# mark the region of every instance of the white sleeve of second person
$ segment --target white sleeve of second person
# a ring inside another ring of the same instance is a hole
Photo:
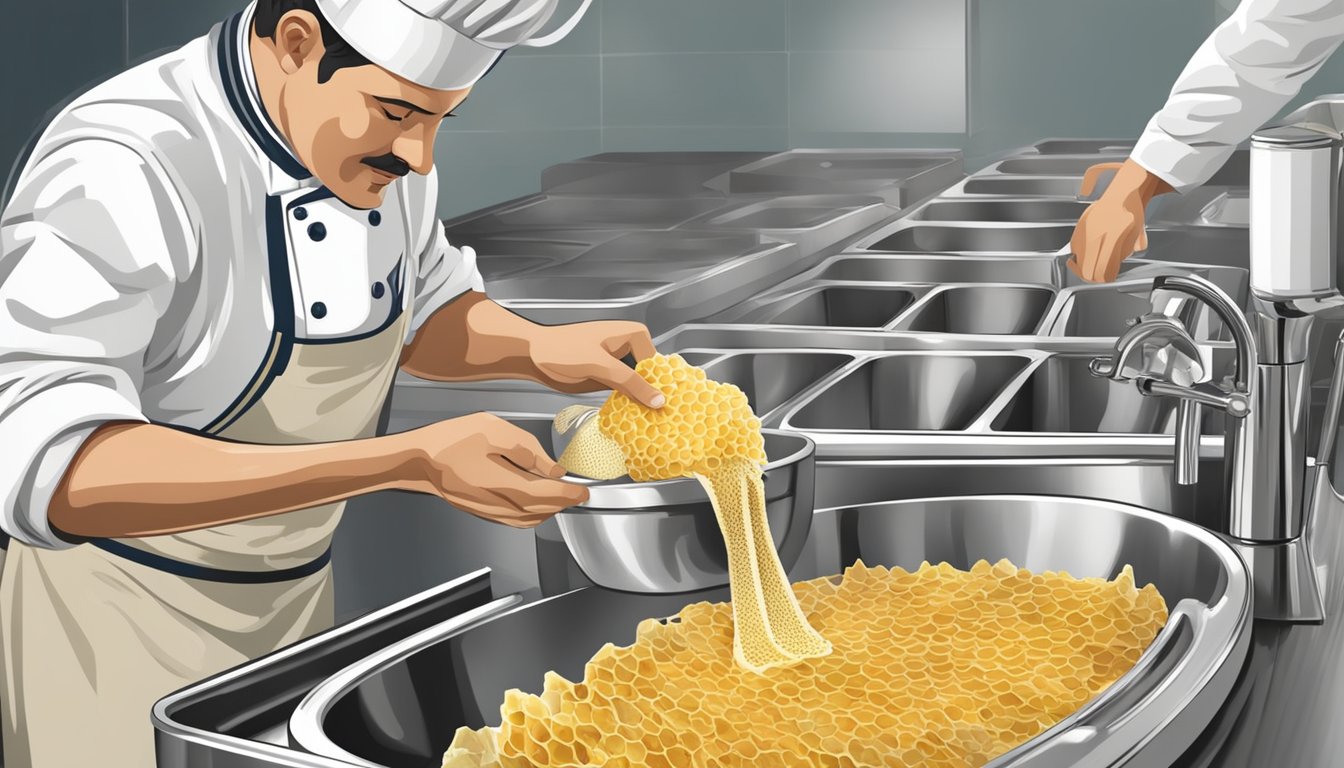
[[[422,211],[429,229],[428,243],[420,253],[411,324],[406,338],[408,342],[428,318],[441,307],[468,291],[484,292],[484,282],[476,263],[476,252],[469,246],[456,247],[449,243],[442,222],[437,219],[437,168],[428,175]]]
[[[139,397],[146,348],[173,292],[177,261],[189,250],[182,206],[156,167],[127,146],[103,139],[82,139],[32,160],[0,219],[0,447],[0,495],[3,499],[2,528],[18,541],[42,548],[65,548],[78,543],[55,532],[47,520],[52,494],[84,442],[98,427],[112,421],[145,421]]]
[[[1344,40],[1344,0],[1244,0],[1198,49],[1178,79],[1164,107],[1149,122],[1130,157],[1178,191],[1186,191],[1207,181],[1230,157],[1238,145],[1281,112]]]

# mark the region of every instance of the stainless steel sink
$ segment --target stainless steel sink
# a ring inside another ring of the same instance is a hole
[[[759,235],[742,233],[710,233],[673,230],[631,232],[595,245],[578,254],[574,266],[595,265],[599,267],[611,263],[639,263],[647,273],[656,273],[683,265],[701,265],[726,262],[739,255],[760,248],[764,241]]]
[[[1171,399],[1144,396],[1133,384],[1116,382],[1092,375],[1087,367],[1093,355],[1052,355],[1038,363],[1017,388],[1010,387],[996,401],[995,406],[987,411],[981,422],[998,432],[1114,434],[1175,434],[1176,405]],[[1210,408],[1203,411],[1202,430],[1205,435],[1222,435],[1223,418]]]
[[[1099,154],[1095,156],[1076,157],[1062,156],[1021,156],[1005,159],[990,166],[985,172],[1007,175],[1073,176],[1082,177],[1089,168],[1100,163],[1123,162],[1127,156],[1123,154]]]
[[[1105,284],[1076,284],[1061,290],[1042,327],[1044,333],[1059,336],[1071,336],[1115,339],[1122,334],[1134,320],[1152,310],[1149,295],[1152,283],[1151,279],[1132,279],[1128,276],[1146,274],[1150,270],[1136,260],[1130,264],[1135,268],[1124,272],[1116,282]],[[1201,267],[1181,270],[1190,274],[1197,274],[1214,282],[1243,307],[1250,301],[1246,271],[1234,268]],[[1196,316],[1192,332],[1199,341],[1224,341],[1230,339],[1230,332],[1214,312],[1202,305],[1195,308]]]
[[[808,266],[808,257],[800,256],[794,243],[765,242],[752,238],[723,238],[691,236],[666,252],[666,261],[614,260],[588,260],[584,255],[564,264],[494,281],[487,288],[491,297],[521,316],[540,323],[549,324],[601,319],[619,319],[643,322],[655,336],[682,324],[702,319],[735,306]],[[642,236],[620,245],[607,242],[607,254],[634,254]],[[656,239],[664,245],[680,238],[678,234]]]
[[[987,252],[1022,253],[1056,253],[1067,247],[1075,228],[1071,225],[978,225],[966,223],[958,225],[901,222],[896,226],[861,240],[857,245],[861,250],[907,252],[953,252],[964,253]]]
[[[889,205],[900,208],[939,192],[957,181],[963,174],[962,152],[955,150],[923,150],[795,149],[760,159],[735,169],[726,175],[722,188],[730,194],[763,195],[867,194],[881,197]]]
[[[910,218],[925,221],[1031,222],[1063,222],[1076,223],[1089,204],[1076,200],[1037,198],[1019,199],[974,200],[962,199],[941,199],[931,202],[912,214]]]
[[[691,364],[701,366],[711,380],[734,385],[745,393],[753,411],[765,425],[770,426],[775,412],[855,359],[855,355],[846,353],[798,350],[734,350],[721,353],[705,351],[686,351],[679,354]]]
[[[684,224],[681,228],[692,231],[728,232],[745,232],[779,241],[794,243],[806,254],[815,254],[832,248],[843,241],[897,216],[898,210],[888,206],[882,198],[869,195],[800,195],[769,198],[731,198],[726,206]]]
[[[725,200],[718,198],[684,197],[639,197],[622,195],[601,197],[535,195],[509,202],[447,222],[446,227],[452,242],[454,233],[508,233],[530,229],[556,230],[561,229],[603,229],[618,230],[667,229],[722,206]]]
[[[1113,155],[1128,154],[1133,148],[1135,144],[1134,140],[1122,138],[1108,139],[1049,139],[1038,142],[1031,147],[1039,155],[1073,155],[1090,154]]]
[[[889,502],[818,510],[796,578],[833,575],[860,558],[867,564],[916,570],[923,561],[948,563],[966,570],[978,560],[1007,560],[1034,571],[1065,571],[1077,577],[1111,578],[1129,564],[1139,584],[1155,583],[1169,606],[1170,620],[1131,670],[1079,709],[1045,732],[992,761],[986,768],[1057,768],[1061,766],[1168,765],[1193,743],[1225,701],[1246,659],[1251,639],[1250,591],[1245,567],[1234,551],[1213,534],[1172,517],[1117,503],[1037,496],[986,496]],[[553,671],[571,680],[581,680],[585,663],[604,643],[630,644],[641,620],[671,616],[689,602],[726,600],[726,589],[676,596],[635,595],[588,587],[486,616],[470,624],[448,622],[406,638],[344,669],[307,695],[288,722],[290,735],[298,747],[327,759],[371,767],[427,766],[438,762],[457,728],[499,724],[499,706],[509,688],[539,694],[545,673]]]
[[[814,391],[813,395],[794,407],[783,420],[783,429],[806,431],[955,431],[967,429],[1007,384],[1033,361],[1028,353],[925,352],[921,353],[891,353],[870,358]]]
[[[1033,256],[1002,255],[990,257],[947,255],[889,255],[865,253],[861,254],[843,254],[832,257],[811,271],[799,276],[800,281],[813,279],[839,281],[886,282],[939,284],[948,283],[1021,283],[1054,285],[1059,278],[1055,263]]]
[[[951,191],[951,194],[1003,196],[1026,196],[1060,198],[1077,200],[1081,190],[1079,176],[1050,177],[1040,176],[1018,176],[976,175],[968,178]]]
[[[934,333],[993,335],[1010,335],[1031,334],[1038,328],[1054,296],[1054,291],[1046,286],[979,285],[950,285],[932,291],[907,312],[892,326],[893,330]]]
[[[745,318],[744,322],[797,326],[881,328],[890,324],[928,288],[923,286],[823,282],[810,284],[800,289],[762,298],[760,307]]]

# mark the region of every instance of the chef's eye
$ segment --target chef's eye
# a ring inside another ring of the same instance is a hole
[[[390,120],[394,122],[400,122],[405,119],[406,115],[395,115],[389,111],[385,108],[382,108],[382,111],[386,117]]]

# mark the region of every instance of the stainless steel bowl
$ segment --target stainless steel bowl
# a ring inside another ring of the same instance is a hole
[[[693,478],[635,484],[628,478],[611,481],[572,479],[589,487],[590,498],[583,504],[558,514],[538,531],[538,572],[569,567],[569,557],[591,583],[607,588],[639,593],[675,593],[711,588],[728,583],[726,552],[715,514],[703,487]],[[783,566],[792,567],[807,537],[814,507],[815,445],[807,436],[764,428],[765,449],[768,461],[763,470],[768,523]],[[511,421],[536,435],[549,449],[551,417],[509,417]],[[546,546],[547,532],[557,528],[567,553]]]
[[[977,560],[1006,558],[1033,571],[1066,570],[1074,576],[1111,578],[1129,563],[1139,584],[1156,583],[1170,607],[1169,621],[1132,670],[1064,721],[988,764],[993,768],[1043,768],[1171,765],[1199,736],[1228,695],[1247,658],[1251,634],[1251,597],[1245,565],[1227,543],[1198,526],[1138,507],[1066,497],[982,496],[879,503],[818,511],[804,558],[791,574],[795,579],[832,574],[861,557],[866,564],[915,568],[924,560],[967,568]],[[499,725],[499,707],[508,688],[539,694],[547,670],[580,680],[587,660],[605,643],[630,644],[641,619],[670,616],[691,602],[728,599],[725,588],[688,595],[639,595],[587,587],[500,613],[464,628],[462,621],[445,623],[387,647],[333,676],[308,695],[289,720],[292,744],[317,755],[367,767],[436,766],[458,726]]]

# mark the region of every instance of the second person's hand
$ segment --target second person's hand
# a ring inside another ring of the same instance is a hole
[[[408,481],[409,489],[440,496],[455,507],[481,518],[517,528],[533,528],[558,512],[588,500],[587,487],[561,481],[565,471],[550,457],[532,434],[494,415],[478,413],[441,422],[393,436],[411,456]]]
[[[1070,242],[1072,257],[1068,262],[1069,269],[1088,283],[1112,282],[1117,278],[1122,262],[1137,250],[1147,249],[1145,210],[1152,197],[1172,190],[1170,186],[1132,160],[1127,160],[1119,169],[1105,193],[1082,214]],[[1115,164],[1101,164],[1088,169],[1083,180],[1082,194],[1090,195],[1101,172],[1115,168]]]

